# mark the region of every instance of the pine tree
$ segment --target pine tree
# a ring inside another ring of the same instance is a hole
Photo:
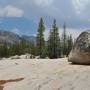
[[[0,44],[0,57],[8,57],[8,47],[6,43],[2,43],[4,44]]]
[[[11,57],[12,56],[17,55],[21,55],[20,44],[18,43],[11,45],[10,49],[9,49]]]
[[[28,42],[25,41],[27,40],[21,40],[21,42],[19,44],[20,54],[23,54],[30,53],[30,46]]]
[[[37,55],[40,55],[40,58],[44,58],[42,57],[43,53],[45,44],[44,36],[43,32],[44,34],[45,28],[43,18],[41,18],[38,26],[38,31],[36,39],[37,52]]]
[[[71,33],[68,37],[68,47],[67,56],[69,54],[73,46],[73,39]]]
[[[68,37],[66,33],[66,24],[64,22],[63,28],[64,30],[62,34],[62,50],[63,56],[66,55],[67,55],[68,44],[67,39],[68,41]]]
[[[37,55],[36,52],[37,49],[36,45],[32,44],[30,48],[30,54],[31,54],[35,56]]]
[[[58,31],[58,28],[56,24],[56,20],[54,19],[53,23],[52,28],[50,31],[50,34],[48,40],[48,56],[53,59],[53,58],[57,58],[60,57],[60,39]]]

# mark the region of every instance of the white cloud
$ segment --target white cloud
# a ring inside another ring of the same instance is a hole
[[[72,34],[73,38],[77,38],[82,31],[83,30],[79,29],[67,28],[66,31],[68,35]],[[60,36],[62,34],[63,30],[64,29],[60,28],[59,29]]]
[[[14,28],[10,31],[16,34],[20,34],[20,30],[18,28]]]
[[[76,29],[68,28],[66,29],[67,35],[73,34],[72,35],[75,40],[78,36],[79,36],[82,31],[81,29]],[[45,30],[44,34],[45,36],[45,40],[49,39],[48,38],[50,29],[46,29],[48,30]],[[60,37],[61,37],[63,30],[63,28],[59,28],[59,33]],[[83,31],[84,31],[84,30],[83,29]]]
[[[6,7],[0,7],[0,16],[4,16],[13,17],[19,17],[23,16],[24,13],[23,10],[20,9],[11,5],[7,5]]]
[[[88,4],[89,0],[72,0],[72,3],[75,9],[77,14],[79,14],[83,12]]]
[[[51,5],[53,2],[53,0],[35,0],[35,3],[39,6],[45,7]]]
[[[44,35],[45,40],[48,40],[48,36],[49,36],[50,29],[49,28],[45,30]]]

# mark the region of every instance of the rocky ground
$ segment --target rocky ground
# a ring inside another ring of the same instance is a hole
[[[43,60],[42,59],[34,60],[27,59],[7,60],[0,60],[0,90],[90,90],[90,66],[80,65],[73,65],[68,62],[66,58],[62,58],[64,59],[56,59],[51,60],[47,59]]]

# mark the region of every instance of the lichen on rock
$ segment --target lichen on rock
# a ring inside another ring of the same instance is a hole
[[[82,32],[77,39],[71,52],[70,52],[68,61],[73,63],[84,64],[90,64],[90,30],[87,31],[83,32]]]

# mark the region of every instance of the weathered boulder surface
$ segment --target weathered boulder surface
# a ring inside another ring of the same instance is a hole
[[[90,64],[90,30],[87,30],[89,31],[82,32],[78,38],[77,39],[74,45],[72,50],[71,51],[69,55],[68,61],[73,63],[80,64]]]
[[[34,59],[35,57],[35,56],[27,53],[23,55],[18,56],[20,55],[11,56],[10,58],[7,59]]]

